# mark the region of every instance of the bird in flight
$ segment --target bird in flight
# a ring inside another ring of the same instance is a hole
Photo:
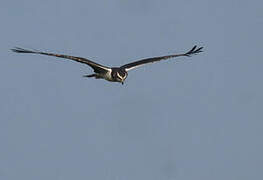
[[[114,82],[118,82],[123,84],[128,75],[128,71],[146,64],[168,59],[171,58],[179,57],[180,56],[184,56],[188,57],[199,53],[202,52],[203,47],[196,48],[198,47],[196,46],[195,45],[192,49],[185,53],[169,55],[157,57],[148,58],[129,63],[119,67],[108,67],[94,62],[88,59],[80,57],[66,55],[60,54],[51,53],[34,50],[29,50],[17,47],[13,48],[15,49],[10,49],[14,52],[19,53],[28,53],[45,55],[49,56],[53,56],[61,58],[69,59],[77,62],[86,64],[92,68],[94,72],[93,74],[85,75],[83,76],[89,78],[93,77],[97,79],[104,79],[108,81]]]

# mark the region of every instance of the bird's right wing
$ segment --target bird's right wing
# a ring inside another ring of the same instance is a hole
[[[92,69],[93,67],[94,72],[100,73],[101,72],[107,72],[111,70],[110,68],[99,64],[89,60],[85,58],[72,56],[60,54],[49,53],[45,52],[29,50],[23,49],[24,48],[15,47],[14,49],[10,49],[14,52],[19,53],[27,53],[40,54],[44,55],[53,56],[61,58],[69,59],[78,62],[83,63],[89,65]]]

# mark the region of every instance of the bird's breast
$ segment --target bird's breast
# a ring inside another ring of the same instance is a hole
[[[104,79],[108,80],[109,81],[114,81],[111,74],[111,71],[108,71],[108,72],[104,74]]]

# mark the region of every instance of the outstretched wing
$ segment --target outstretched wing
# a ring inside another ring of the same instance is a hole
[[[182,56],[188,56],[188,57],[195,54],[202,52],[203,47],[201,47],[197,48],[197,46],[194,46],[191,50],[185,53],[181,54],[168,55],[166,56],[156,57],[144,59],[127,64],[126,64],[120,67],[123,68],[127,71],[128,71],[143,65],[146,64],[155,62],[171,58]]]
[[[48,52],[35,51],[23,49],[24,48],[15,47],[14,49],[10,49],[14,52],[19,53],[27,53],[40,54],[44,55],[53,56],[61,58],[69,59],[78,62],[83,63],[89,65],[92,69],[93,67],[94,72],[99,73],[103,72],[107,72],[110,71],[110,68],[96,63],[85,58],[72,56],[65,55],[61,54],[47,53]]]

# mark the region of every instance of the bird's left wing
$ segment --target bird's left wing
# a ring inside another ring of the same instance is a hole
[[[99,72],[105,71],[103,72],[110,71],[110,68],[99,64],[85,58],[72,56],[60,54],[49,53],[45,52],[38,51],[28,50],[21,48],[15,47],[14,49],[10,49],[14,52],[19,53],[27,53],[40,54],[44,55],[53,56],[61,58],[69,59],[78,62],[83,63],[89,65],[92,69],[93,67],[94,72],[101,73]]]
[[[183,56],[188,56],[188,57],[195,54],[202,52],[203,47],[201,47],[197,48],[197,46],[194,46],[191,50],[187,52],[182,54],[178,54],[163,56],[150,58],[144,59],[127,64],[126,64],[120,67],[123,68],[127,71],[128,71],[143,65],[145,64],[152,63],[163,60],[176,57]]]

